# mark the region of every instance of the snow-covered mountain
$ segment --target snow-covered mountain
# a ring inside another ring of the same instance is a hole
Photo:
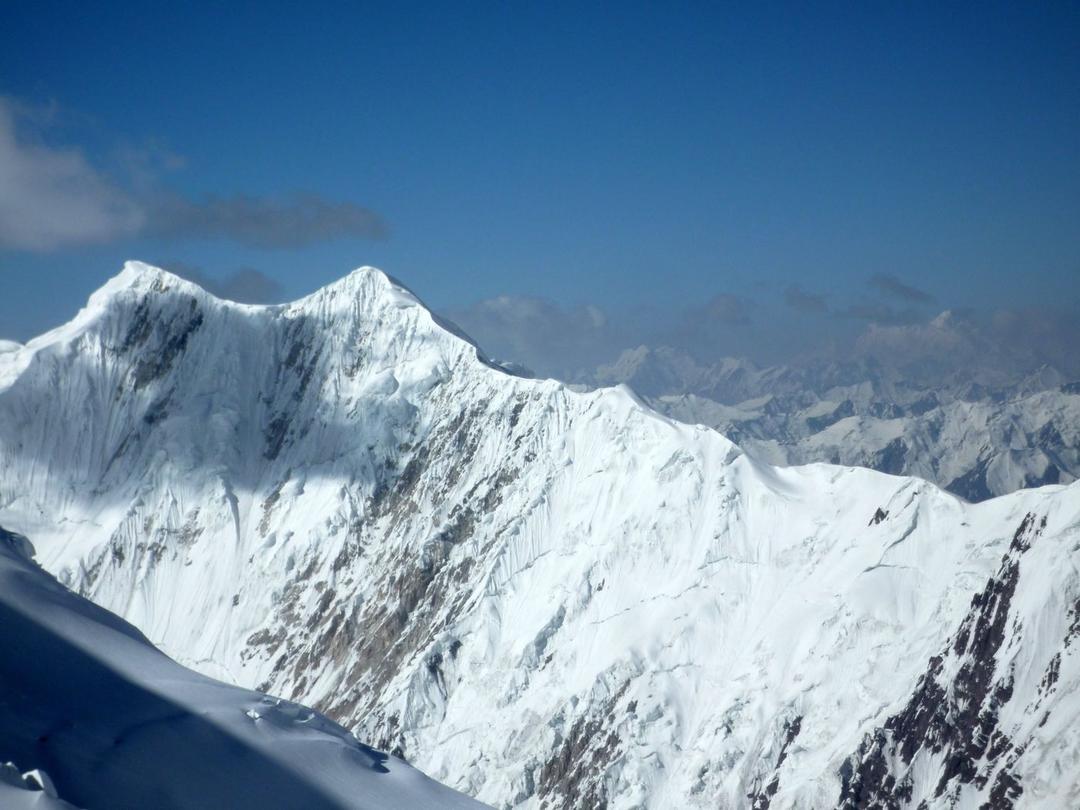
[[[912,376],[869,362],[810,364],[804,367],[758,367],[744,359],[727,358],[715,364],[700,365],[684,353],[665,347],[641,347],[624,352],[614,363],[598,368],[587,384],[628,384],[659,411],[685,422],[713,427],[764,462],[782,465],[827,462],[925,478],[969,500],[978,501],[1020,489],[1052,483],[1068,483],[1080,477],[1080,384],[1069,382],[1051,368],[1019,377],[975,372],[946,379]],[[944,331],[949,320],[934,325]]]
[[[293,305],[257,307],[224,302],[162,271],[131,263],[69,324],[0,357],[0,524],[34,538],[42,563],[72,587],[126,618],[176,659],[214,676],[309,703],[379,747],[394,750],[437,779],[499,807],[862,807],[869,796],[894,805],[1074,806],[1080,799],[1080,662],[1074,637],[1080,624],[1080,484],[1042,487],[972,505],[921,480],[838,466],[770,467],[749,457],[719,433],[661,417],[624,387],[577,393],[554,381],[512,377],[383,273],[365,268]]]
[[[0,806],[6,810],[79,808],[109,810],[158,810],[249,807],[316,810],[479,810],[481,805],[430,780],[401,761],[362,745],[338,725],[305,707],[217,682],[184,668],[162,655],[133,626],[65,589],[31,560],[28,540],[0,529],[0,784]]]

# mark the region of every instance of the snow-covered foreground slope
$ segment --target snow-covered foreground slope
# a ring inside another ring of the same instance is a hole
[[[0,523],[33,537],[43,563],[73,587],[128,619],[177,659],[210,674],[310,703],[375,744],[402,753],[428,774],[495,805],[529,807],[828,807],[890,792],[901,806],[956,795],[968,807],[991,795],[1007,767],[1027,807],[1077,796],[1078,751],[1070,726],[1080,719],[1075,651],[1065,640],[1076,613],[1080,485],[1049,487],[970,505],[920,480],[825,465],[776,469],[754,462],[718,433],[660,417],[623,388],[576,394],[555,382],[516,378],[498,370],[390,278],[367,268],[293,305],[257,308],[223,302],[164,272],[133,264],[97,294],[72,323],[0,357]],[[991,612],[989,642],[969,643],[993,582],[1011,579],[1014,594]]]
[[[479,809],[479,804],[436,783],[404,763],[360,744],[338,725],[302,706],[220,683],[181,667],[159,652],[132,626],[67,590],[30,560],[26,540],[0,530],[0,763],[0,799],[0,808],[62,808],[75,806],[92,810],[259,807],[296,810]],[[23,779],[19,769],[34,769]]]

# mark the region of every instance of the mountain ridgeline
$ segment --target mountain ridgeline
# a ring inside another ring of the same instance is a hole
[[[163,271],[131,262],[69,324],[0,356],[0,525],[32,538],[41,563],[69,587],[128,620],[177,661],[218,678],[312,705],[374,746],[397,753],[431,776],[498,808],[814,807],[1073,806],[1080,802],[1080,639],[1080,483],[1025,490],[973,504],[918,479],[821,464],[776,469],[748,456],[719,432],[662,417],[625,387],[578,393],[555,381],[521,378],[504,372],[394,280],[368,267],[292,305],[250,306],[225,302]]]
[[[587,385],[629,384],[652,406],[675,419],[712,426],[763,462],[785,465],[818,462],[868,467],[892,474],[912,475],[929,480],[970,501],[979,501],[1025,488],[1076,481],[1080,474],[1080,385],[1047,366],[1026,374],[1014,369],[987,369],[996,348],[979,344],[948,311],[926,325],[913,341],[932,339],[942,356],[935,365],[960,366],[960,371],[905,369],[865,358],[760,368],[745,359],[730,358],[702,366],[685,353],[668,347],[627,349],[616,361],[580,378]],[[983,356],[981,367],[966,369],[965,357]],[[902,342],[900,333],[891,340]]]

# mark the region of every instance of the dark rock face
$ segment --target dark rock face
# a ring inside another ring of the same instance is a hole
[[[835,409],[831,413],[817,417],[810,417],[806,419],[806,423],[811,432],[819,432],[841,420],[854,415],[855,411],[853,403],[849,400],[845,400]]]
[[[580,808],[584,810],[605,810],[608,806],[608,794],[603,778],[606,768],[621,755],[620,737],[613,728],[616,724],[615,713],[629,683],[625,683],[606,704],[603,711],[591,716],[582,716],[575,721],[568,734],[554,754],[541,768],[536,786],[536,793],[543,798],[541,806],[545,808]]]
[[[136,347],[150,347],[150,351],[142,351],[132,371],[131,385],[137,390],[162,377],[170,370],[179,356],[183,354],[191,338],[203,323],[203,314],[194,297],[188,297],[186,307],[169,319],[162,319],[156,311],[151,298],[144,299],[133,312],[125,335],[118,349],[119,354],[126,354]],[[167,288],[162,285],[155,285],[153,292],[158,293],[164,292]]]
[[[901,436],[893,440],[876,454],[870,466],[882,472],[898,475],[904,473],[908,450],[907,444]]]
[[[1066,442],[1057,426],[1051,421],[1047,421],[1039,430],[1034,437],[1040,446],[1060,447],[1066,444]]]
[[[284,338],[284,348],[276,379],[271,390],[262,396],[265,403],[279,403],[279,409],[270,416],[264,432],[265,444],[264,457],[269,461],[275,460],[289,437],[300,407],[307,395],[321,358],[321,349],[315,337],[312,325],[303,318],[296,318],[290,322]]]
[[[999,665],[999,653],[1010,635],[1022,631],[1015,619],[1010,625],[1010,608],[1020,577],[1020,561],[1047,524],[1029,512],[1020,525],[996,572],[973,598],[969,612],[942,653],[931,658],[905,707],[866,737],[858,750],[845,764],[840,773],[842,785],[838,806],[847,810],[866,807],[899,808],[909,806],[914,793],[910,767],[917,758],[934,755],[939,775],[931,799],[947,804],[956,798],[962,786],[991,787],[986,808],[1011,808],[1024,789],[1009,767],[1023,751],[998,724],[1000,710],[1013,697],[1014,675],[1010,665]],[[1051,688],[1057,673],[1053,662],[1043,681]]]
[[[946,489],[973,503],[989,499],[993,494],[987,485],[986,476],[988,463],[984,460],[972,468],[966,473],[946,485]]]
[[[1047,485],[1060,483],[1061,478],[1061,474],[1059,469],[1055,464],[1049,464],[1041,475],[1028,475],[1025,480],[1026,487],[1039,487]]]
[[[780,781],[780,769],[786,759],[791,746],[801,731],[802,719],[800,715],[785,723],[783,739],[773,771],[772,777],[764,787],[758,786],[746,797],[751,801],[751,810],[769,810],[773,798],[779,789]]]

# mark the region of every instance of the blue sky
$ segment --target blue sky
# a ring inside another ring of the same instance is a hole
[[[0,172],[54,166],[41,155],[77,153],[109,216],[100,227],[30,237],[27,205],[0,233],[0,335],[20,339],[66,319],[128,256],[184,268],[214,281],[249,267],[288,298],[310,291],[360,264],[375,264],[401,278],[431,304],[463,315],[478,301],[498,296],[537,297],[569,312],[594,304],[609,313],[660,313],[674,324],[689,310],[734,300],[797,343],[807,335],[855,329],[867,321],[930,318],[943,308],[1080,307],[1080,7],[1076,4],[522,4],[263,4],[96,7],[72,3],[6,4],[0,14],[0,92],[7,100],[10,142]],[[42,191],[44,217],[64,210]],[[76,207],[73,219],[95,218]]]

